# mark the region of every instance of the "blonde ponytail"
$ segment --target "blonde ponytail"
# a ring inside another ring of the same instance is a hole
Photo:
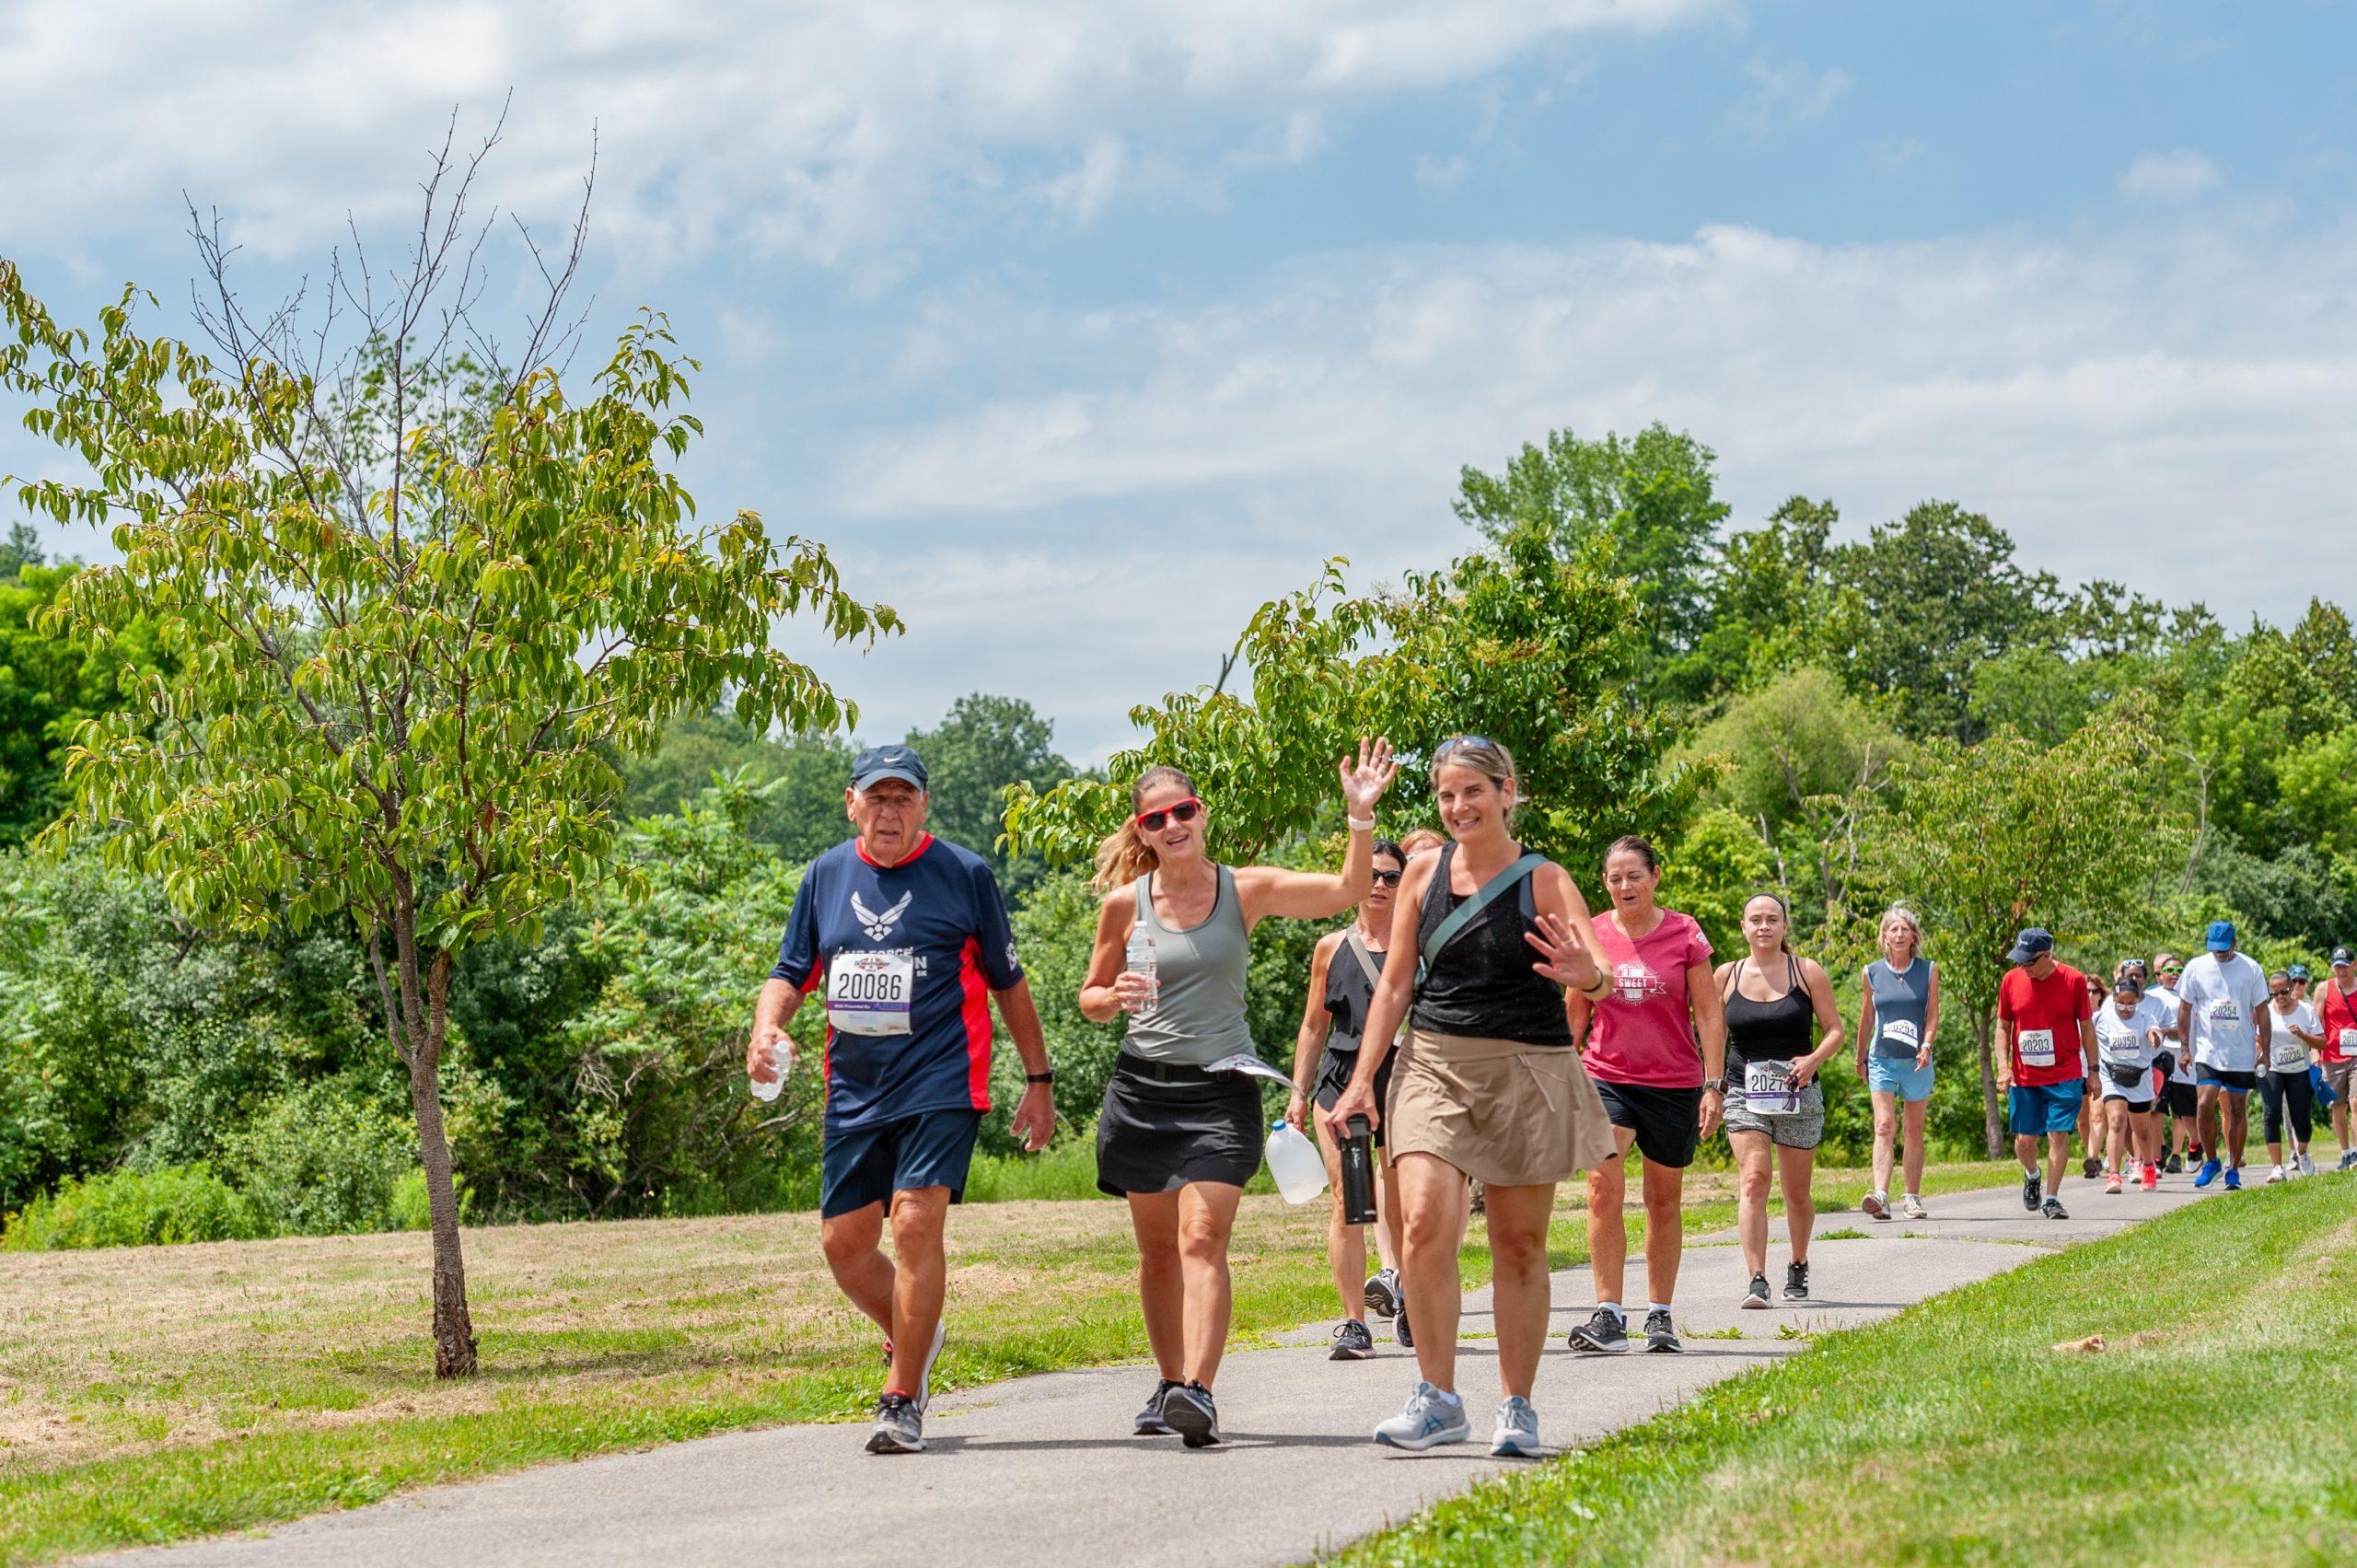
[[[1160,765],[1148,769],[1133,784],[1131,794],[1132,816],[1120,828],[1102,841],[1096,853],[1094,886],[1107,892],[1133,883],[1158,866],[1158,854],[1138,831],[1135,818],[1146,792],[1161,783],[1175,782],[1192,795],[1199,793],[1191,778],[1177,766]]]

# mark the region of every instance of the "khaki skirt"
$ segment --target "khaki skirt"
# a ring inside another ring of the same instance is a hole
[[[1476,1179],[1501,1186],[1541,1185],[1560,1181],[1615,1156],[1619,1148],[1607,1111],[1575,1050],[1488,1038],[1443,1035],[1415,1029],[1400,1049],[1385,1117],[1391,1159],[1413,1153],[1431,1154]]]

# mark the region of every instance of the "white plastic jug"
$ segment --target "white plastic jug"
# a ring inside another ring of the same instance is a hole
[[[1327,1188],[1324,1164],[1314,1143],[1282,1119],[1274,1123],[1264,1148],[1267,1163],[1282,1197],[1290,1204],[1301,1204],[1318,1197]]]

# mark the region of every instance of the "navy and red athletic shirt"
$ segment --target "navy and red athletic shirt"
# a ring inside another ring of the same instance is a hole
[[[988,993],[1010,988],[1023,980],[1002,894],[988,863],[970,850],[926,834],[911,855],[890,867],[867,858],[854,838],[824,853],[810,864],[797,890],[772,977],[822,995],[827,958],[846,951],[909,951],[914,961],[910,1034],[904,1036],[846,1035],[829,1029],[825,1063],[825,1127],[850,1131],[945,1109],[988,1110],[993,1030]]]

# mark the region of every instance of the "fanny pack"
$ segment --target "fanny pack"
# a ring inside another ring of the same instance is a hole
[[[2112,1083],[2124,1088],[2133,1088],[2143,1083],[2150,1072],[2150,1068],[2119,1064],[2108,1064],[2107,1070]]]

